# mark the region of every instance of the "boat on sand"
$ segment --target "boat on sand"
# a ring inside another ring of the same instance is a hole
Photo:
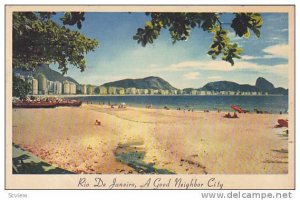
[[[65,106],[72,107],[77,107],[81,106],[82,102],[83,101],[75,100],[60,100],[62,101],[56,100],[44,100],[32,101],[28,100],[30,101],[14,101],[12,104],[13,108],[54,108],[59,106],[61,107]]]
[[[77,100],[64,100],[62,101],[58,101],[57,106],[64,106],[77,107],[81,106],[82,102],[83,101]]]
[[[16,101],[18,102],[13,102],[12,104],[13,108],[55,108],[57,106],[57,102],[38,101]]]

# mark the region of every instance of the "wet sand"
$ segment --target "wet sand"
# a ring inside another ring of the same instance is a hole
[[[267,114],[239,114],[239,119],[227,119],[223,117],[225,113],[212,112],[208,113],[197,111],[192,112],[173,110],[134,108],[119,109],[101,105],[83,105],[78,108],[62,107],[51,109],[13,109],[13,143],[32,153],[48,163],[66,170],[78,173],[114,174],[143,173],[165,173],[188,174],[275,174],[288,173],[288,135],[284,132],[287,128],[274,128],[278,118],[287,118],[287,115]],[[95,124],[96,119],[101,122],[101,126]]]

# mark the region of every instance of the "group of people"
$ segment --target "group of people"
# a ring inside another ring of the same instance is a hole
[[[232,116],[229,112],[223,117],[228,118],[238,118],[238,116],[236,112],[235,111],[233,115]]]

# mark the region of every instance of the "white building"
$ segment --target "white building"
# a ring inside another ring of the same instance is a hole
[[[70,85],[69,81],[65,80],[63,83],[63,94],[70,94]]]
[[[54,94],[54,82],[52,81],[47,80],[47,86],[48,94]]]
[[[41,95],[47,94],[47,80],[45,75],[40,73],[36,75],[36,77],[38,81],[38,94],[43,94]]]
[[[33,95],[37,95],[38,93],[38,80],[33,78],[32,81],[32,93]]]
[[[90,85],[88,85],[87,88],[87,94],[89,95],[93,95],[94,93],[94,86]]]
[[[122,95],[126,94],[125,93],[125,89],[123,88],[117,88],[117,94]]]
[[[141,93],[142,95],[142,89],[136,89],[136,94],[140,95]]]
[[[191,93],[191,95],[197,95],[197,90],[192,90]]]
[[[149,93],[150,95],[154,95],[155,93],[154,94],[154,89],[149,89]]]
[[[109,87],[108,90],[108,94],[113,95],[117,94],[117,88],[115,87]]]
[[[70,86],[69,90],[70,94],[76,94],[76,84],[72,82],[69,82],[69,88]]]
[[[107,95],[107,88],[104,86],[100,86],[99,89],[100,93],[99,91],[100,95]]]
[[[177,95],[177,90],[171,90],[171,94],[173,95]]]
[[[229,94],[227,95],[235,95],[237,93],[234,91],[229,91]]]
[[[58,81],[55,81],[54,84],[54,92],[53,90],[54,94],[58,94],[58,95],[62,94],[62,83]]]
[[[219,94],[222,95],[226,95],[226,91],[220,91]]]
[[[30,83],[31,89],[32,90],[28,93],[32,95],[37,95],[38,93],[38,81],[31,76],[27,76],[25,80],[29,85]]]
[[[87,94],[87,85],[81,85],[81,93],[83,94]]]
[[[133,87],[131,88],[126,88],[125,93],[128,94],[135,95],[137,93],[137,89]]]
[[[213,92],[211,91],[206,91],[206,95],[213,95]]]
[[[161,89],[159,89],[158,92],[158,94],[165,95],[166,95],[165,92],[165,90]]]
[[[147,89],[143,89],[142,94],[146,94],[145,95],[149,94],[149,90]]]
[[[243,91],[245,92],[241,92],[241,95],[251,95],[251,92],[247,91]]]
[[[196,93],[199,95],[206,95],[206,91],[201,90]]]

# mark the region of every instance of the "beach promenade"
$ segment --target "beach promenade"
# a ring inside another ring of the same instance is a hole
[[[52,109],[13,109],[13,143],[17,145],[48,163],[71,172],[80,173],[114,174],[161,173],[192,174],[279,174],[288,173],[288,143],[294,143],[285,132],[286,128],[274,128],[278,118],[287,118],[287,115],[271,114],[240,114],[238,119],[228,119],[223,117],[226,113],[196,111],[192,112],[177,110],[151,109],[130,107],[119,109],[110,107],[106,105],[83,105],[79,107],[60,107]],[[97,119],[101,123],[95,123]]]

